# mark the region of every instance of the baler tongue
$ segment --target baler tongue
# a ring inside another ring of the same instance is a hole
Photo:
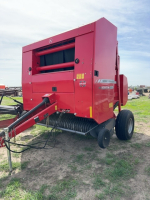
[[[9,140],[17,135],[35,124],[45,119],[57,111],[57,104],[55,101],[55,94],[47,94],[42,97],[43,99],[43,101],[35,107],[25,114],[18,119],[6,128],[0,134],[0,147],[4,147],[5,142],[8,148],[10,146],[9,142],[7,142],[5,141],[9,141]],[[9,148],[8,151],[8,160],[11,160]],[[10,172],[11,170],[11,165],[10,167]]]

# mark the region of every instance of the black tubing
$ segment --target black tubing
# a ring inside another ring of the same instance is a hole
[[[18,119],[9,126],[8,127],[8,132],[10,132],[10,130],[11,130],[22,121],[27,117],[34,112],[39,108],[46,103],[50,102],[49,101],[49,99],[48,98],[44,98],[43,101],[31,110]]]

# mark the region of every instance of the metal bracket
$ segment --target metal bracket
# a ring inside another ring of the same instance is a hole
[[[11,174],[12,171],[12,167],[11,154],[10,149],[9,151],[10,147],[10,143],[8,141],[7,143],[7,145],[9,149],[8,148],[7,150],[7,154],[8,158],[9,170]],[[10,130],[8,128],[4,128],[5,136],[5,138],[7,141],[11,140],[9,138],[9,134],[8,130]]]

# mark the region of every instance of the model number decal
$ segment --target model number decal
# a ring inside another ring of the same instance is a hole
[[[96,79],[96,83],[114,83],[115,85],[116,81],[109,79],[98,79],[97,81]]]
[[[99,87],[99,89],[104,90],[109,89],[113,89],[115,87],[111,86],[103,86]]]

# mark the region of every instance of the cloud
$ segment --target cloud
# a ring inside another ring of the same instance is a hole
[[[150,20],[149,12],[150,12],[149,0],[132,0],[128,1],[124,0],[120,1],[120,0],[79,0],[74,1],[66,0],[57,0],[53,1],[45,0],[24,0],[20,1],[16,0],[9,0],[5,1],[0,1],[0,74],[0,78],[2,75],[7,85],[20,85],[21,81],[22,46],[29,44],[49,37],[58,34],[67,30],[75,28],[94,21],[102,17],[106,18],[118,28],[118,32],[119,50],[122,64],[120,68],[130,76],[129,81],[138,84],[139,79],[136,78],[142,73],[146,75],[142,76],[147,83],[150,81],[144,70],[142,71],[137,70],[138,75],[135,77],[134,73],[130,74],[131,68],[125,67],[128,66],[135,68],[142,66],[142,69],[149,70],[150,56],[150,42],[149,37],[150,29],[148,25]],[[17,78],[10,81],[12,73]]]

